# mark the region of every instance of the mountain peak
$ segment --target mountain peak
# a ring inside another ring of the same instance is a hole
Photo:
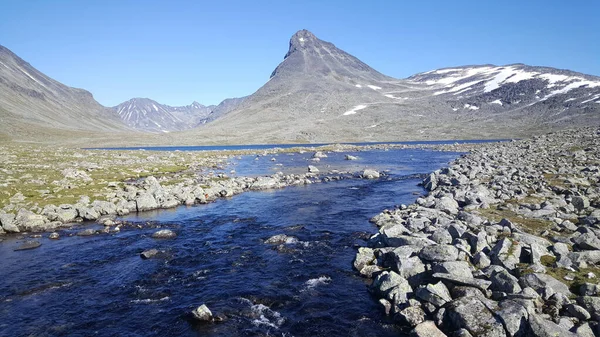
[[[313,46],[318,43],[319,39],[311,32],[305,29],[304,29],[297,32],[292,36],[290,40],[288,53],[285,55],[284,59],[290,55],[297,50],[301,50],[305,48]]]

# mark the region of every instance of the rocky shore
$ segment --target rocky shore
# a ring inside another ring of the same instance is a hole
[[[340,152],[398,148],[456,148],[451,145],[391,145],[383,144],[359,146],[337,144],[315,148],[301,147],[288,149],[278,148],[256,150],[186,152],[182,151],[132,151],[53,149],[26,146],[12,147],[0,147],[0,156],[3,160],[0,170],[2,184],[0,192],[0,234],[32,232],[47,232],[72,226],[85,221],[101,223],[105,226],[104,232],[119,230],[121,223],[113,221],[115,217],[135,212],[172,208],[182,205],[204,204],[225,197],[229,197],[246,191],[272,189],[352,177],[378,178],[380,173],[369,169],[358,172],[341,172],[318,167],[320,159],[329,151]],[[309,152],[313,159],[307,163],[305,174],[284,174],[280,172],[269,176],[251,177],[236,176],[234,171],[223,173],[233,158],[240,159],[242,155],[252,155],[261,160],[276,160],[271,156],[289,152]],[[346,160],[357,160],[356,156],[346,155]]]
[[[357,253],[354,266],[362,276],[373,279],[369,289],[381,305],[382,311],[413,336],[600,336],[600,269],[597,265],[600,261],[600,129],[588,128],[554,133],[525,140],[486,145],[473,149],[446,168],[431,173],[422,183],[429,193],[412,204],[385,211],[371,220],[380,228]]]

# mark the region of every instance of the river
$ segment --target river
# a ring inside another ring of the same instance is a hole
[[[246,156],[237,158],[225,171],[235,170],[237,175],[256,175],[305,170],[308,162],[325,171],[333,169],[355,170],[368,166],[387,173],[377,180],[349,179],[267,191],[245,193],[208,204],[134,214],[121,219],[140,224],[142,228],[126,227],[119,233],[83,237],[70,235],[87,224],[62,232],[59,240],[40,239],[43,246],[29,251],[12,251],[24,238],[8,237],[0,244],[0,290],[1,336],[351,336],[398,336],[402,332],[385,318],[377,303],[367,291],[367,283],[351,267],[358,245],[378,230],[368,220],[386,208],[413,202],[424,191],[418,184],[424,174],[444,166],[460,154],[425,150],[376,150],[356,153],[358,161],[344,161],[342,153],[333,153],[316,164],[309,161],[310,154],[283,154],[265,157]],[[203,324],[193,321],[189,313],[204,302],[223,321]],[[150,237],[157,227],[173,229],[177,234],[176,239],[158,240]],[[298,239],[295,243],[280,245],[266,244],[265,240],[279,233]],[[156,258],[145,260],[140,258],[139,253],[152,247],[164,251]]]

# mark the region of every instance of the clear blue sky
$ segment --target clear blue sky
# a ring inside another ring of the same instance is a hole
[[[88,89],[102,105],[111,106],[134,97],[148,97],[165,104],[182,105],[197,101],[204,104],[216,104],[225,98],[249,95],[264,84],[287,51],[289,39],[298,29],[309,29],[319,38],[333,43],[386,75],[401,78],[420,72],[448,66],[491,63],[496,64],[522,63],[563,68],[600,76],[600,1],[596,0],[410,1],[293,0],[265,1],[174,1],[0,0],[0,43],[51,77],[71,86]]]

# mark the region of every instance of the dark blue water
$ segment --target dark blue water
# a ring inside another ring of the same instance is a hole
[[[30,251],[12,251],[24,239],[8,238],[0,245],[0,336],[318,336],[399,336],[400,330],[385,319],[377,304],[367,291],[365,281],[351,268],[357,245],[363,244],[367,235],[377,230],[368,220],[385,208],[413,201],[422,190],[413,174],[429,172],[442,166],[458,155],[454,153],[397,150],[358,153],[363,162],[348,164],[367,166],[390,169],[388,177],[377,180],[352,179],[263,192],[250,192],[211,204],[145,213],[128,217],[128,221],[139,223],[141,228],[126,227],[120,233],[86,237],[68,236],[69,231],[63,231],[61,240],[53,241],[43,238],[41,247]],[[236,166],[239,172],[254,173],[266,170],[280,161],[292,169],[291,158],[306,166],[305,157],[279,155],[273,163],[268,157],[240,159]],[[224,320],[218,323],[196,324],[187,313],[203,303]],[[297,243],[280,246],[265,244],[264,240],[276,234],[285,234],[297,238]],[[171,240],[157,240],[150,237],[157,227],[170,228],[179,235]],[[142,260],[138,253],[151,248],[165,251],[158,259]],[[320,166],[343,164],[334,155],[320,161]]]

